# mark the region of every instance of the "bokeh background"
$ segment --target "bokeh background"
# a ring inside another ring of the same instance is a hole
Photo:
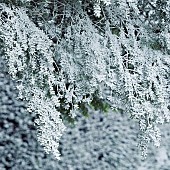
[[[170,124],[161,127],[162,133],[162,143],[159,149],[151,145],[149,147],[149,152],[146,160],[142,160],[137,146],[138,124],[135,122],[129,119],[126,113],[112,112],[107,113],[102,113],[98,111],[91,111],[88,118],[78,115],[78,120],[75,126],[69,126],[63,135],[60,143],[61,161],[57,161],[53,156],[44,152],[42,146],[37,142],[36,135],[36,129],[34,126],[34,115],[27,112],[24,102],[16,100],[18,92],[16,89],[16,82],[12,81],[7,72],[7,69],[5,65],[4,59],[0,56],[0,170],[170,170]]]

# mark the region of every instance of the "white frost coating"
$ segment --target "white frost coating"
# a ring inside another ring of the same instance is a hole
[[[35,122],[38,126],[38,139],[43,146],[47,153],[52,152],[57,159],[60,159],[60,154],[58,150],[58,143],[63,131],[66,129],[60,117],[60,112],[57,112],[55,106],[57,106],[57,98],[54,94],[56,93],[53,90],[52,86],[55,82],[55,78],[53,64],[53,54],[50,49],[51,43],[47,36],[42,31],[38,29],[28,17],[23,9],[19,9],[15,8],[12,10],[4,5],[1,5],[3,8],[0,14],[2,18],[1,17],[0,24],[0,30],[2,38],[5,44],[5,53],[8,59],[9,72],[14,79],[18,79],[17,73],[21,73],[22,77],[20,81],[22,83],[17,87],[19,90],[19,98],[28,100],[28,109],[29,111],[37,113],[38,117]],[[50,89],[49,93],[51,97],[47,96],[45,88]],[[43,84],[43,82],[45,76],[49,80]],[[54,96],[56,100],[52,100]],[[39,63],[39,69],[37,66]]]
[[[93,9],[94,7],[94,13],[96,17],[100,17],[101,15],[101,7],[100,6],[102,1],[106,6],[107,6],[111,4],[111,0],[98,0],[94,1],[95,3]]]
[[[29,99],[29,109],[34,110],[35,108],[39,110],[38,114],[41,121],[36,121],[45,129],[50,129],[50,131],[40,129],[43,133],[39,135],[39,140],[45,145],[54,143],[51,137],[51,143],[46,139],[45,132],[49,135],[53,125],[58,128],[56,133],[63,131],[58,126],[61,122],[59,118],[63,115],[63,111],[75,118],[75,110],[81,107],[82,102],[90,104],[95,99],[107,101],[113,109],[121,109],[132,118],[138,121],[142,135],[141,136],[142,141],[140,145],[145,156],[148,142],[153,141],[155,146],[159,146],[161,135],[158,126],[170,121],[169,102],[170,91],[169,80],[170,65],[169,36],[169,21],[167,17],[170,13],[170,8],[162,2],[160,7],[154,2],[146,8],[151,8],[150,12],[145,11],[145,5],[141,1],[137,2],[128,2],[124,0],[121,1],[111,1],[111,4],[106,6],[106,2],[102,1],[84,2],[88,4],[73,3],[70,1],[63,5],[59,4],[56,10],[53,6],[48,4],[38,7],[44,9],[45,19],[37,15],[30,17],[36,24],[40,23],[42,29],[44,29],[45,33],[37,28],[29,19],[23,10],[5,8],[6,14],[1,12],[2,23],[0,27],[5,46],[5,52],[7,56],[10,74],[15,78],[19,79],[21,84],[17,87],[22,91],[19,95],[24,98]],[[51,48],[52,44],[46,34],[55,39],[53,45],[55,52],[53,53]],[[93,17],[92,6],[96,4],[96,13],[100,18]],[[51,124],[53,115],[58,119],[57,124]],[[49,107],[45,107],[50,100],[54,104]],[[50,145],[47,146],[45,150],[50,151]],[[47,109],[46,115],[42,113]],[[101,7],[102,15],[100,15],[100,9]],[[51,14],[49,8],[53,11]],[[165,11],[160,14],[161,10]],[[47,125],[44,120],[47,120]]]

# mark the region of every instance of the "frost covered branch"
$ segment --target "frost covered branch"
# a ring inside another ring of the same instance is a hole
[[[59,139],[65,128],[63,122],[67,119],[74,120],[76,116],[76,112],[81,111],[85,116],[88,112],[88,108],[107,110],[108,106],[115,110],[121,110],[135,120],[139,122],[139,126],[141,133],[141,140],[140,147],[144,156],[147,154],[147,145],[151,140],[155,146],[160,146],[161,134],[159,128],[159,124],[163,124],[170,121],[170,108],[169,104],[170,94],[170,31],[170,1],[166,0],[164,3],[156,0],[152,2],[148,1],[126,0],[118,1],[100,0],[92,1],[88,0],[76,1],[67,0],[63,1],[57,0],[54,2],[49,0],[35,3],[34,1],[27,2],[24,9],[25,2],[18,1],[17,5],[13,6],[6,4],[1,4],[1,9],[0,34],[3,41],[4,48],[4,53],[8,62],[9,72],[13,78],[20,82],[18,88],[20,93],[19,97],[28,100],[28,109],[37,113],[37,117],[36,123],[39,128],[38,139],[48,153],[52,151],[57,158],[59,158],[59,154],[57,150]]]

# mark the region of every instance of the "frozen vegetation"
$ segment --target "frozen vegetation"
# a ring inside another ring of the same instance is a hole
[[[78,115],[80,120],[89,115],[88,123],[92,129],[88,131],[83,130],[73,133],[76,128],[83,129],[79,127],[72,128],[72,134],[80,134],[77,132],[86,131],[83,137],[78,136],[78,139],[88,140],[90,135],[98,136],[107,136],[103,145],[101,140],[96,140],[106,149],[115,147],[109,146],[107,133],[117,134],[114,130],[114,125],[117,129],[119,135],[124,135],[119,139],[123,140],[125,136],[129,137],[127,130],[130,124],[135,127],[138,132],[134,139],[138,140],[136,145],[132,147],[135,151],[138,145],[140,149],[140,154],[145,158],[149,152],[150,143],[154,145],[156,151],[161,145],[161,136],[165,133],[161,129],[162,126],[166,127],[170,120],[170,18],[170,0],[61,0],[1,0],[0,5],[0,57],[5,59],[9,74],[17,83],[18,94],[16,98],[24,102],[31,120],[34,121],[35,127],[31,126],[32,128],[36,129],[37,139],[44,149],[46,153],[52,154],[56,159],[61,160],[59,149],[63,154],[65,149],[61,150],[59,145],[62,134],[66,131],[68,123],[75,123]],[[100,126],[105,129],[96,128],[92,118],[95,114],[95,110],[99,110],[94,120],[97,121],[101,114],[104,123]],[[118,155],[123,157],[124,153],[122,150],[123,146],[122,142],[114,136],[111,137],[113,141],[109,145],[120,145],[121,151]],[[126,129],[119,128],[124,126],[115,123],[115,115],[122,119],[122,123],[125,123],[124,118],[128,118]],[[102,153],[98,156],[101,160],[109,161],[106,154]],[[75,150],[81,158],[85,152],[81,149]],[[160,163],[166,158],[166,149],[162,148],[163,155]],[[105,152],[112,155],[108,155],[114,158],[115,151],[113,155],[110,150]],[[108,116],[102,114],[110,109]],[[85,156],[94,162],[93,157],[90,159],[87,154]],[[125,159],[119,159],[114,162],[120,162]],[[7,122],[5,126],[10,127],[10,123]],[[15,113],[10,112],[13,116],[15,120]],[[107,128],[107,123],[112,125]],[[91,126],[94,125],[95,132]],[[2,85],[1,88],[8,88],[6,87]],[[123,143],[128,148],[126,142]],[[74,150],[73,145],[70,150]],[[130,154],[132,159],[134,154]],[[6,95],[5,100],[9,99]]]
[[[37,141],[36,132],[33,120],[36,119],[34,115],[27,112],[24,102],[17,100],[18,90],[16,90],[16,83],[10,79],[5,66],[0,58],[0,136],[0,170],[170,170],[170,133],[169,131],[170,125],[166,125],[161,128],[163,134],[162,137],[161,147],[158,149],[150,145],[148,156],[145,161],[142,161],[139,151],[136,146],[137,145],[138,125],[135,123],[124,113],[116,112],[118,113],[110,112],[107,114],[91,111],[89,118],[86,118],[81,115],[78,116],[78,120],[76,126],[74,127],[67,128],[60,141],[60,147],[59,149],[62,155],[59,162],[51,155],[47,155]]]

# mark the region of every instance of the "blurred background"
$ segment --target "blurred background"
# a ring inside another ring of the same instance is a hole
[[[18,92],[16,89],[16,83],[12,81],[9,75],[8,75],[4,60],[0,56],[0,170],[170,170],[170,124],[161,127],[162,133],[162,142],[160,148],[156,148],[151,144],[149,147],[149,152],[146,160],[142,160],[140,154],[139,150],[137,147],[138,124],[128,118],[127,113],[110,112],[106,113],[102,113],[98,111],[91,111],[89,117],[77,116],[78,120],[75,126],[71,126],[67,128],[60,141],[61,161],[58,161],[51,155],[46,154],[43,149],[37,141],[36,136],[36,129],[34,126],[34,115],[27,112],[24,102],[16,99]]]

